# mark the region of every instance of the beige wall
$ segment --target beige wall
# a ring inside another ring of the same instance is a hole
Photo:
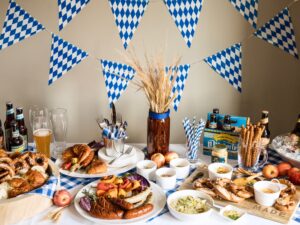
[[[206,113],[214,107],[219,107],[222,113],[249,115],[257,120],[262,109],[266,108],[271,111],[271,128],[274,134],[280,133],[290,129],[300,108],[300,81],[299,74],[300,62],[272,46],[256,38],[252,38],[245,42],[243,48],[243,94],[240,94],[206,64],[202,62],[191,67],[179,112],[171,114],[171,141],[175,143],[185,142],[181,122],[183,117],[190,116],[206,117]],[[69,114],[69,120],[68,141],[73,142],[89,141],[100,137],[99,129],[95,122],[95,118],[101,115],[109,115],[108,103],[100,63],[92,57],[88,58],[49,87],[47,86],[48,76],[51,38],[48,32],[43,32],[0,52],[0,116],[4,121],[5,111],[5,101],[10,100],[17,105],[22,105],[28,113],[29,106],[35,104],[44,105],[50,108],[59,107],[67,107]],[[247,37],[252,31],[251,27],[227,0],[205,0],[191,49],[187,47],[165,6],[163,1],[151,0],[131,43],[140,55],[145,51],[157,51],[166,46],[166,56],[169,62],[174,56],[179,55],[183,56],[182,63],[190,63],[223,49]],[[93,0],[62,32],[58,33],[58,16],[57,1],[51,0],[16,0],[19,4],[41,22],[45,27],[97,57],[119,61],[123,60],[119,53],[124,51],[108,1],[104,0]],[[134,87],[130,86],[117,103],[117,108],[128,122],[129,141],[136,142],[146,142],[146,121],[148,108],[146,100],[142,93],[136,91]],[[260,0],[259,15],[259,25],[269,19],[283,7],[291,1],[285,0]],[[300,39],[300,21],[295,19],[300,16],[300,3],[291,10],[298,39]],[[0,5],[0,22],[4,21],[9,0],[1,0]]]

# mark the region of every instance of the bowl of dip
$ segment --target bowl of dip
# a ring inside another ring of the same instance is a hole
[[[214,200],[208,195],[200,191],[194,190],[183,190],[172,193],[168,196],[167,203],[168,208],[171,214],[177,219],[183,221],[197,221],[208,218],[211,214],[213,205],[214,205]]]
[[[230,179],[232,178],[233,168],[232,166],[226,163],[213,163],[208,166],[209,179],[214,180],[218,178],[225,178]]]

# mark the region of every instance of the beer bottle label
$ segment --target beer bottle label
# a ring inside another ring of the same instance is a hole
[[[6,115],[9,115],[14,113],[14,109],[12,109],[14,108],[10,109],[6,111]]]
[[[15,153],[14,152],[22,153],[24,150],[24,145],[23,144],[19,146],[11,146],[11,152]]]
[[[20,120],[24,119],[24,115],[22,114],[17,114],[16,116],[16,120]]]
[[[12,133],[12,137],[15,138],[19,137],[20,135],[18,130],[13,132]]]
[[[4,149],[4,137],[2,136],[0,136],[0,149]]]
[[[217,128],[217,123],[215,122],[210,122],[209,124],[209,128],[213,129]]]
[[[261,123],[263,124],[267,124],[269,122],[268,117],[266,118],[261,119]]]
[[[227,131],[231,130],[231,124],[223,124],[223,130],[227,130]]]
[[[26,135],[19,135],[21,136],[23,140],[24,150],[27,150],[28,146],[28,136]]]

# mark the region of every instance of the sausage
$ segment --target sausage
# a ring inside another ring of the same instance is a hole
[[[123,217],[125,219],[131,219],[139,217],[148,213],[152,211],[153,209],[153,205],[151,204],[145,204],[145,205],[138,207],[134,209],[129,210],[126,212],[125,213]]]
[[[114,204],[119,206],[120,207],[125,210],[130,210],[134,208],[134,205],[131,203],[130,203],[123,199],[113,198],[108,199]]]

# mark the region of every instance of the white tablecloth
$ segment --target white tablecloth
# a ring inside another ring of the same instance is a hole
[[[69,225],[95,224],[85,219],[78,214],[75,209],[73,205],[64,210],[60,219],[56,224]],[[275,222],[258,217],[247,214],[241,221],[236,221],[235,224],[238,225],[268,225],[281,224]],[[179,225],[185,224],[186,223],[177,220],[168,213],[167,213],[155,219],[150,222],[144,223],[137,223],[137,225],[141,224],[154,225],[162,225],[166,224]],[[33,225],[37,224],[46,225],[46,224],[53,225],[51,221],[45,219],[47,213],[56,208],[54,206],[47,211],[40,214],[30,219],[22,221],[17,225]],[[206,221],[196,221],[188,222],[189,225],[209,224],[210,225],[220,225],[229,224],[231,223],[226,221],[220,216],[219,216],[217,211],[214,211],[211,217]],[[179,153],[185,152],[184,145],[178,144],[170,145],[170,149]],[[203,162],[210,163],[210,157],[206,156],[202,156]],[[291,219],[289,225],[300,225],[300,224]],[[71,191],[75,194],[81,187],[79,187]],[[135,146],[143,148],[146,145],[135,144]],[[228,162],[234,165],[237,163],[234,161],[230,161]]]

